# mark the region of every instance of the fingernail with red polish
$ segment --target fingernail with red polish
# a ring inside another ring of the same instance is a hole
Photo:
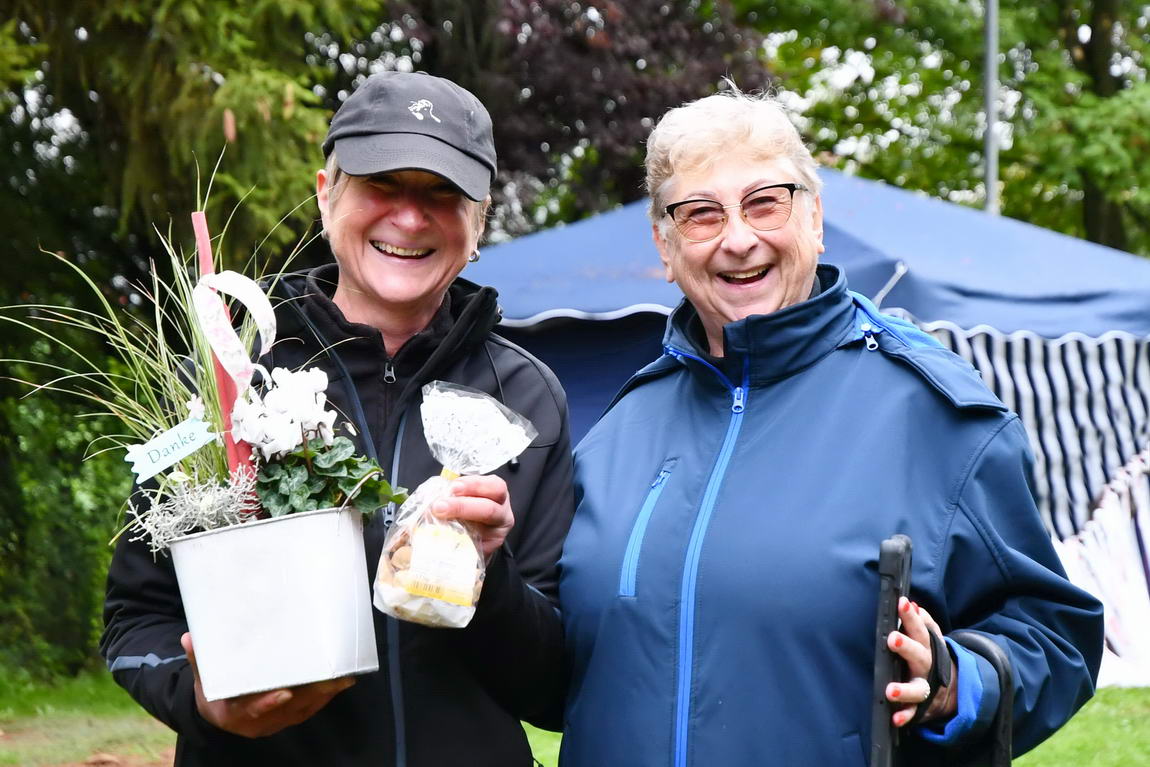
[[[901,695],[901,691],[898,687],[893,687],[890,692],[890,697],[895,698],[899,698]]]
[[[894,640],[894,645],[897,649],[897,647],[901,647],[903,643],[903,640],[901,636],[896,636]]]
[[[900,599],[902,600],[900,606],[901,611],[905,612],[909,611],[911,604],[909,600],[904,597]]]

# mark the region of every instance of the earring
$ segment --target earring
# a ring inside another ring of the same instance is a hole
[[[480,252],[478,248],[474,248],[472,252],[467,259],[469,263],[474,263],[480,260]]]

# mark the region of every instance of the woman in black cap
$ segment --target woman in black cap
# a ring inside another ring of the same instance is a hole
[[[327,164],[317,175],[317,194],[324,231],[337,262],[282,280],[277,287],[280,343],[260,363],[291,368],[318,363],[329,375],[328,399],[357,424],[360,451],[377,458],[393,482],[412,488],[440,468],[427,450],[418,415],[422,385],[437,378],[488,392],[531,420],[540,434],[518,460],[489,476],[458,479],[455,497],[434,510],[439,516],[468,520],[479,532],[488,569],[475,616],[464,630],[426,628],[375,613],[380,671],[361,676],[208,703],[200,690],[176,579],[168,558],[154,559],[144,542],[121,539],[110,568],[102,650],[115,677],[147,710],[178,732],[178,765],[530,765],[533,761],[520,719],[555,725],[546,704],[556,698],[551,672],[561,664],[561,624],[555,606],[558,556],[572,514],[571,465],[565,396],[553,374],[530,355],[491,332],[498,319],[496,292],[457,277],[468,262],[476,260],[496,162],[489,114],[473,95],[447,80],[426,75],[389,72],[369,77],[337,111],[323,146]],[[369,573],[373,579],[389,520],[379,513],[364,527]]]

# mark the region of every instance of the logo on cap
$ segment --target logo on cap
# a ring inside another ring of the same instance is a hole
[[[408,109],[417,119],[422,120],[425,118],[424,111],[432,119],[438,123],[442,121],[433,114],[434,105],[429,99],[421,99],[410,103]]]

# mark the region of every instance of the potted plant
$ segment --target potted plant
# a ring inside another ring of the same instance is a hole
[[[126,433],[98,438],[88,452],[123,449],[140,485],[129,507],[129,522],[121,533],[145,540],[157,556],[172,555],[206,698],[210,700],[377,670],[378,664],[360,515],[406,498],[402,489],[390,487],[376,462],[356,454],[353,441],[335,433],[345,427],[326,403],[327,375],[320,369],[266,371],[252,360],[252,345],[258,334],[261,356],[275,340],[275,313],[260,282],[233,272],[215,273],[205,218],[193,213],[199,257],[197,269],[165,241],[174,277],[165,282],[153,265],[150,288],[141,290],[151,311],[150,323],[111,303],[81,269],[61,257],[99,297],[103,311],[89,312],[66,306],[30,306],[28,318],[2,317],[43,335],[78,362],[78,366],[46,365],[57,376],[32,387],[75,395],[122,422]],[[116,363],[110,367],[86,357],[58,337],[54,324],[96,334],[111,347]],[[243,305],[246,315],[236,331],[221,293]],[[274,285],[275,275],[260,281]]]

